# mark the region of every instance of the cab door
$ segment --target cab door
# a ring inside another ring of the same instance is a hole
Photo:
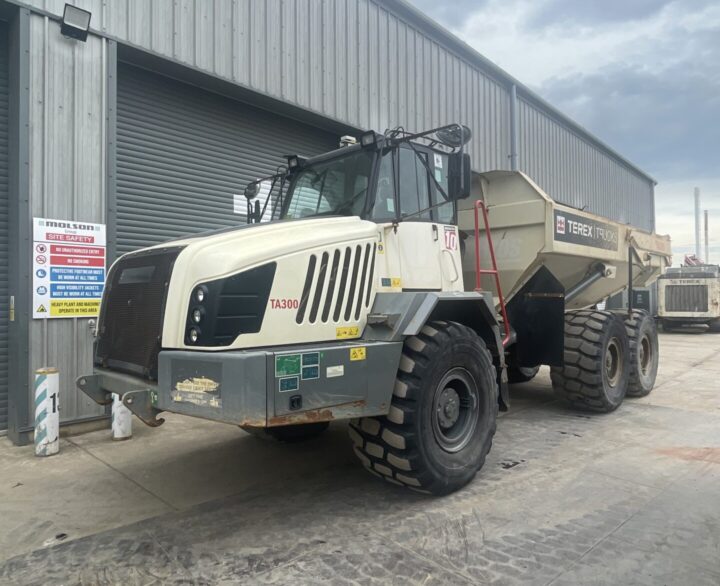
[[[375,204],[374,214],[377,221],[393,216],[398,219],[395,225],[385,225],[383,234],[388,254],[397,255],[397,264],[400,274],[400,288],[405,291],[419,290],[430,291],[463,290],[459,258],[457,228],[454,224],[454,207],[452,202],[441,203],[442,196],[427,171],[433,172],[436,179],[447,192],[447,179],[444,173],[447,167],[447,156],[425,149],[402,146],[395,153],[391,169],[389,161],[383,160],[379,173],[378,194]],[[387,193],[389,174],[394,177],[391,194]],[[437,203],[442,204],[432,209],[427,209]]]

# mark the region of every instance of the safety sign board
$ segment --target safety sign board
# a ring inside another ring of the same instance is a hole
[[[42,218],[33,218],[33,318],[97,317],[105,282],[106,264],[106,225]]]

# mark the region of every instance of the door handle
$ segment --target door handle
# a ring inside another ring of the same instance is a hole
[[[438,241],[439,237],[438,229],[437,225],[433,224],[432,227],[433,242],[434,241]]]

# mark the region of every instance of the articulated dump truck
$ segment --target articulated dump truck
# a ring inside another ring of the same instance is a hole
[[[466,127],[451,125],[412,135],[400,129],[380,134],[369,132],[334,151],[307,159],[291,155],[277,174],[247,185],[248,225],[192,236],[123,255],[109,270],[98,326],[94,371],[78,378],[78,387],[101,405],[109,403],[113,392],[147,425],[159,426],[163,410],[237,425],[251,433],[289,441],[319,435],[332,420],[349,419],[349,432],[356,456],[369,471],[389,482],[432,494],[448,494],[469,482],[483,465],[495,432],[498,409],[509,409],[508,382],[530,381],[542,364],[551,366],[553,389],[564,402],[582,410],[610,412],[627,397],[649,394],[654,384],[659,356],[655,323],[641,311],[615,313],[593,309],[593,305],[625,287],[646,286],[670,261],[669,239],[556,203],[522,172],[495,171],[473,176],[465,147],[471,135]]]
[[[695,266],[671,267],[661,276],[658,282],[658,315],[665,331],[670,331],[688,325],[707,325],[710,332],[720,333],[720,266],[704,264]]]

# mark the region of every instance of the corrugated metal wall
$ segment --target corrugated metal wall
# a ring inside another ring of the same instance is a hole
[[[268,95],[356,126],[378,130],[401,125],[413,131],[459,120],[472,128],[475,137],[470,148],[475,170],[509,169],[510,141],[510,79],[449,48],[442,38],[397,16],[398,3],[387,0],[117,0],[79,0],[75,3],[92,11],[92,26],[104,33]],[[590,140],[583,140],[583,131],[569,131],[557,115],[520,100],[520,168],[527,171],[553,196],[566,203],[589,201],[593,211],[649,229],[653,224],[653,183]],[[61,15],[65,0],[32,0],[33,5]]]
[[[519,167],[531,177],[552,197],[560,202],[649,230],[653,228],[653,190],[648,188],[648,181],[620,163],[612,161],[594,144],[523,99],[518,98]]]
[[[509,164],[509,93],[505,85],[453,53],[376,2],[369,0],[132,0],[78,0],[73,3],[92,11],[92,27],[112,36],[279,99],[284,100],[351,125],[379,130],[400,125],[412,130],[462,120],[472,128],[476,137],[471,149],[476,169],[506,169]],[[64,0],[35,0],[29,3],[55,14],[62,14]]]
[[[8,225],[9,166],[9,95],[8,28],[5,22],[0,21],[0,431],[6,430],[8,419],[8,337],[9,315],[8,287],[9,271],[8,263],[9,257]]]
[[[105,40],[89,36],[87,43],[79,44],[60,36],[59,24],[34,14],[30,21],[31,48],[30,63],[30,205],[33,216],[104,223],[105,219],[105,88]],[[50,319],[30,321],[31,370],[44,366],[57,366],[61,372],[60,405],[61,421],[74,420],[104,413],[103,409],[75,389],[74,380],[78,375],[92,371],[92,339],[87,319]]]
[[[337,148],[340,139],[335,135],[166,77],[121,63],[118,72],[117,127],[117,250],[119,254],[189,234],[245,223],[245,215],[233,214],[233,194],[242,194],[247,183],[272,173],[284,160],[283,155],[293,153],[310,156]]]

